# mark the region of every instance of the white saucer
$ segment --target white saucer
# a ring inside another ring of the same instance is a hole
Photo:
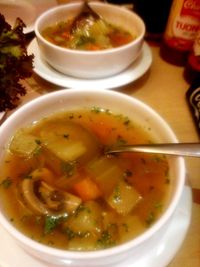
[[[164,267],[168,265],[175,255],[179,249],[184,239],[188,229],[190,222],[191,216],[192,196],[191,189],[185,185],[183,193],[178,206],[171,223],[167,229],[165,235],[160,236],[158,244],[153,246],[151,250],[148,254],[143,255],[141,254],[141,258],[136,261],[134,258],[130,258],[126,261],[121,264],[116,265],[113,267]],[[21,249],[4,229],[0,226],[0,237],[1,235],[0,244],[0,267],[19,267],[23,266],[30,267],[56,267],[51,265],[43,263],[27,254]]]
[[[144,74],[149,68],[152,62],[152,55],[150,47],[145,43],[144,43],[141,54],[135,62],[129,67],[124,71],[117,75],[111,77],[100,79],[81,79],[65,75],[57,71],[51,67],[48,63],[44,61],[39,51],[36,39],[34,39],[31,43],[28,48],[28,54],[35,54],[34,63],[34,70],[39,76],[48,81],[59,86],[70,88],[83,89],[111,89],[125,85],[136,80]]]
[[[0,111],[0,121],[2,117],[3,117],[5,113],[3,110],[1,113]],[[1,266],[0,265],[0,267],[1,267]]]
[[[7,22],[12,26],[13,26],[17,17],[20,17],[26,25],[26,28],[24,28],[24,33],[28,33],[34,30],[34,23],[36,19],[41,13],[49,8],[54,6],[58,4],[57,3],[56,0],[40,0],[38,3],[38,0],[0,0],[0,12],[4,15]]]

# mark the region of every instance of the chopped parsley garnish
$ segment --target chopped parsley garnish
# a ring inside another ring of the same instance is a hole
[[[45,218],[44,233],[44,234],[48,234],[52,232],[57,226],[58,225],[63,222],[63,219],[64,221],[67,217],[67,214],[63,214],[65,215],[60,215],[56,216],[52,215],[47,215]]]
[[[170,179],[168,178],[165,179],[165,184],[170,184]]]
[[[127,144],[127,141],[122,138],[121,136],[118,136],[117,139],[115,146],[119,146]]]
[[[121,196],[120,187],[118,185],[114,188],[113,199],[115,203],[116,201],[116,203],[121,201]]]
[[[155,220],[155,216],[154,212],[150,212],[148,215],[147,219],[146,217],[146,222],[149,227]]]
[[[123,124],[125,125],[129,125],[131,121],[129,121],[131,120],[127,117],[124,118],[124,123]]]
[[[80,232],[76,232],[71,229],[72,228],[66,227],[65,229],[65,233],[68,239],[68,240],[72,240],[74,238],[83,238],[89,236],[91,233],[88,231],[81,232],[80,230]]]
[[[63,173],[64,171],[67,175],[67,177],[71,177],[75,172],[77,164],[77,162],[75,161],[71,161],[67,162],[62,162],[62,167]]]
[[[125,223],[123,223],[122,226],[124,228],[125,232],[129,232],[129,226]]]
[[[97,106],[93,107],[91,111],[97,113],[99,113],[103,110],[99,107],[95,107]]]
[[[124,173],[123,176],[124,174],[124,178],[131,177],[133,175],[132,171],[131,171],[127,169]]]
[[[2,181],[0,185],[1,185],[6,189],[10,187],[12,183],[12,181],[10,177],[5,178],[3,181]]]
[[[112,239],[114,238],[112,237],[111,233],[107,230],[106,230],[102,232],[101,236],[97,241],[97,246],[104,247],[102,248],[107,248],[115,245],[116,241]]]
[[[36,144],[41,145],[41,140],[37,139],[35,140]]]
[[[22,178],[25,179],[32,179],[32,175],[28,174],[29,175],[26,175]]]

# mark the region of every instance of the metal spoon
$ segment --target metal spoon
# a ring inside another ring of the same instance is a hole
[[[125,145],[116,147],[109,150],[105,151],[105,154],[112,154],[126,152],[138,152],[151,153],[162,154],[180,156],[196,157],[200,157],[200,143],[165,143],[163,144],[154,144],[134,145]]]
[[[72,22],[70,32],[72,33],[74,32],[84,24],[82,23],[91,23],[99,19],[101,19],[101,16],[94,11],[90,6],[88,2],[89,1],[83,1],[83,6],[81,12],[76,16]],[[87,18],[90,18],[90,21],[87,21]]]

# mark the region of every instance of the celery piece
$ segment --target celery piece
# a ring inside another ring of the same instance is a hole
[[[90,157],[96,152],[97,146],[96,139],[84,128],[80,125],[71,121],[62,120],[60,121],[56,120],[49,122],[47,121],[40,130],[39,135],[45,147],[57,157],[64,161],[72,161],[76,160],[82,156],[82,160],[84,158]],[[88,146],[91,149],[87,149]]]
[[[81,156],[86,152],[86,148],[82,142],[78,141],[71,142],[67,142],[63,139],[64,140],[56,140],[50,143],[47,143],[45,144],[46,148],[59,158],[64,161],[71,161],[75,160]]]
[[[11,141],[9,148],[12,153],[16,153],[24,157],[29,157],[33,156],[37,151],[38,153],[41,144],[38,138],[28,133],[23,130],[19,130],[14,136],[12,140]]]
[[[141,199],[142,198],[138,192],[131,186],[128,184],[123,180],[121,180],[115,187],[113,191],[109,197],[108,196],[107,202],[117,213],[125,215],[129,213],[137,204]]]
[[[71,231],[70,229],[66,229],[65,234],[66,232],[66,234],[70,240],[68,242],[68,249],[74,251],[93,251],[96,249],[97,237],[89,232],[84,233],[82,234],[75,232]]]
[[[104,194],[107,196],[112,192],[115,186],[119,181],[121,176],[122,176],[122,171],[118,166],[115,160],[110,158],[105,157],[101,157],[96,159],[89,163],[87,167],[88,172],[93,176],[96,182]]]
[[[112,26],[108,24],[108,23],[101,19],[98,19],[100,20],[96,20],[91,26],[90,29],[90,33],[95,36],[102,35],[106,35],[112,30]]]
[[[95,234],[97,234],[101,232],[102,228],[102,210],[100,206],[100,205],[93,201],[90,201],[86,202],[77,209],[75,214],[69,218],[65,225],[66,227],[75,233],[78,233],[84,235],[84,234],[89,232]]]

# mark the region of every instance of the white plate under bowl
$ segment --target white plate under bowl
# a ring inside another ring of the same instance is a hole
[[[152,55],[151,50],[147,43],[144,43],[141,53],[134,63],[133,63],[124,71],[114,76],[101,79],[83,79],[65,75],[57,71],[50,66],[42,57],[39,51],[36,39],[34,39],[30,44],[28,48],[28,54],[34,54],[34,69],[35,73],[44,79],[56,85],[63,87],[81,89],[112,89],[123,86],[132,82],[139,78],[148,70],[151,65],[152,61]]]
[[[2,117],[3,119],[3,117],[5,113],[6,112],[0,112],[0,121]],[[0,265],[0,267],[1,267],[1,266]]]
[[[190,187],[185,186],[178,206],[171,222],[164,235],[159,237],[157,242],[148,254],[143,255],[141,251],[141,256],[139,259],[129,258],[122,263],[118,264],[114,266],[106,266],[109,267],[166,267],[170,262],[173,258],[179,249],[185,237],[190,223],[191,218],[192,196]],[[30,267],[57,267],[54,265],[50,265],[40,261],[34,258],[28,254],[16,244],[12,237],[0,226],[0,267],[19,267],[23,266]]]
[[[4,15],[7,22],[12,26],[13,26],[17,17],[21,18],[26,25],[26,28],[24,29],[24,33],[28,33],[34,30],[34,23],[37,17],[43,12],[49,8],[54,6],[58,4],[57,3],[56,0],[5,0],[0,0],[0,13]]]

